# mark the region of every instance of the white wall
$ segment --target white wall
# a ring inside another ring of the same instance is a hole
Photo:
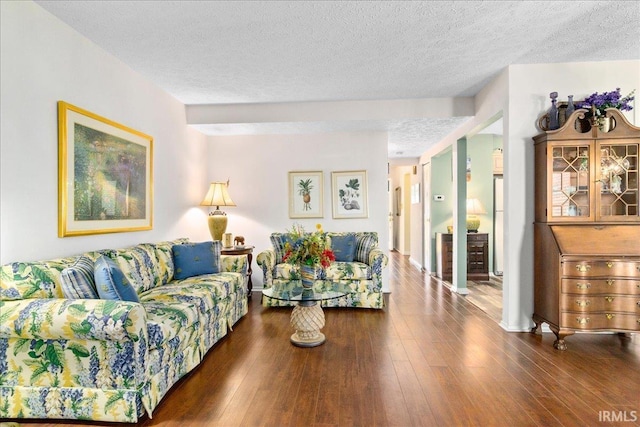
[[[476,95],[476,114],[474,118],[444,139],[421,157],[420,164],[428,162],[431,158],[463,136],[473,134],[490,122],[502,111],[504,122],[505,225],[505,263],[503,297],[503,318],[500,326],[511,331],[526,331],[532,326],[531,317],[533,310],[533,146],[532,137],[541,132],[536,127],[537,119],[550,107],[549,92],[558,91],[561,100],[572,94],[577,101],[594,92],[612,91],[619,86],[624,96],[633,89],[640,90],[640,60],[608,62],[525,65],[515,65],[507,68]],[[634,110],[625,114],[630,121],[637,125],[640,121],[640,112],[636,105]],[[421,232],[417,224],[411,234]]]
[[[594,92],[612,91],[619,86],[624,95],[635,89],[640,89],[640,61],[619,61],[613,62],[518,65],[509,67],[509,102],[505,120],[508,128],[504,139],[505,189],[505,276],[509,272],[507,291],[508,304],[503,309],[503,325],[509,330],[525,330],[532,325],[531,318],[533,311],[533,232],[534,210],[534,153],[532,137],[542,132],[536,128],[537,119],[550,107],[549,92],[558,91],[560,100],[566,100],[567,96],[573,94],[576,100],[582,99]],[[637,107],[625,115],[632,123],[639,124],[640,114]]]
[[[244,235],[247,244],[256,246],[254,254],[271,247],[269,237],[272,232],[284,232],[296,222],[311,232],[317,223],[321,223],[325,231],[377,231],[381,249],[387,254],[388,249],[387,138],[386,132],[361,132],[294,135],[261,135],[209,137],[210,148],[208,160],[209,181],[230,180],[229,192],[237,207],[224,208],[229,217],[227,231],[235,235]],[[364,219],[333,219],[331,200],[331,171],[367,170],[369,218]],[[323,218],[290,219],[288,208],[288,171],[322,171],[324,183]],[[254,288],[262,288],[262,275],[255,264],[252,279]],[[388,267],[383,271],[384,289],[388,291]],[[200,190],[204,196],[207,183],[203,181]]]
[[[1,6],[1,49],[0,186],[0,263],[22,260],[48,259],[109,247],[121,247],[146,241],[157,241],[179,237],[206,238],[205,212],[199,208],[191,208],[199,203],[204,193],[192,183],[207,181],[206,164],[207,145],[204,136],[186,126],[183,105],[32,2],[3,2]],[[60,99],[152,136],[154,140],[154,222],[152,231],[59,238],[57,234],[58,207],[57,196],[58,166],[57,103]]]

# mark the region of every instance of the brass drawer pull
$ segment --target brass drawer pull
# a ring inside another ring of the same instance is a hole
[[[584,325],[589,323],[590,322],[590,318],[577,317],[576,320],[579,325]]]
[[[576,283],[576,287],[579,289],[589,289],[591,286],[591,284],[589,283]],[[640,289],[640,284],[638,286]]]
[[[608,320],[612,320],[615,316],[615,314],[606,313],[608,314],[605,315]]]
[[[610,268],[612,268],[614,264],[613,262],[609,261],[607,263],[607,267]]]
[[[611,279],[607,279],[606,282],[608,286],[612,286],[614,284],[615,280]]]
[[[578,264],[580,265],[576,265],[576,269],[580,272],[585,273],[583,272],[588,272],[591,268],[591,266],[587,264]]]
[[[576,300],[576,304],[580,307],[586,307],[590,305],[590,300]],[[640,305],[640,301],[638,304]]]
[[[615,298],[610,296],[606,296],[604,297],[607,302],[611,303]]]

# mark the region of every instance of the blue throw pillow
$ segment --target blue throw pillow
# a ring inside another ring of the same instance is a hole
[[[343,262],[353,262],[356,249],[356,240],[355,235],[351,234],[345,235],[337,235],[331,236],[331,248],[336,256],[336,261]]]
[[[94,276],[94,263],[92,259],[86,256],[80,256],[73,265],[66,268],[61,271],[61,281],[63,294],[65,298],[74,299],[98,299],[99,295],[97,291]]]
[[[220,269],[220,240],[213,242],[189,243],[171,246],[174,260],[174,279],[183,279],[194,276],[209,274],[218,273]]]
[[[128,301],[135,302],[139,302],[138,296],[135,290],[125,276],[120,268],[114,260],[105,256],[99,256],[94,263],[94,274],[96,286],[98,294],[102,299]]]

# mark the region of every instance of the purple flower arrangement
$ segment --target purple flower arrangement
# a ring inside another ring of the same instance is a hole
[[[629,111],[633,109],[632,105],[630,103],[636,98],[634,97],[635,89],[625,97],[621,97],[620,88],[616,88],[615,91],[599,93],[595,92],[580,103],[580,108],[585,108],[589,109],[593,106],[596,111],[596,115],[604,115],[606,108],[615,108],[624,111]]]

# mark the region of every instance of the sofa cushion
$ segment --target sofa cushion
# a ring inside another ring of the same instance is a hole
[[[96,287],[94,276],[94,261],[87,256],[80,256],[75,263],[61,271],[61,287],[65,298],[74,299],[98,299],[99,297]]]
[[[354,260],[358,262],[367,263],[369,262],[369,255],[373,249],[377,247],[378,241],[377,234],[372,232],[366,233],[356,233],[356,251],[355,255]]]
[[[334,235],[330,236],[330,242],[331,248],[335,255],[335,261],[342,262],[352,262],[354,259],[356,248],[356,238],[354,234],[349,233],[344,235]]]
[[[142,302],[144,308],[147,314],[147,327],[149,343],[149,350],[161,347],[167,345],[175,350],[182,349],[191,343],[201,338],[200,324],[203,317],[195,305],[187,302],[182,302],[176,299],[167,298],[162,301],[147,300]]]
[[[0,271],[0,300],[15,300],[31,298],[62,298],[64,297],[61,287],[61,280],[60,275],[61,271],[73,263],[77,257],[71,257],[52,260],[31,262],[15,262],[3,265]]]
[[[371,268],[367,264],[359,262],[333,262],[329,267],[325,269],[324,274],[326,280],[336,281],[349,279],[350,280],[371,280]]]
[[[295,264],[284,263],[276,264],[273,277],[279,279],[300,280],[300,270],[299,265]],[[320,270],[318,268],[315,275],[317,280]]]
[[[287,242],[294,243],[288,233],[272,233],[270,238],[275,254],[276,261],[275,259],[276,264],[282,264],[285,253],[285,245]]]
[[[174,272],[174,268],[172,247],[177,244],[188,243],[188,239],[177,239],[173,241],[165,241],[154,244],[146,244],[152,247],[154,251],[158,274],[156,285],[159,286],[170,282],[173,278]]]
[[[220,269],[220,241],[212,241],[214,242],[189,243],[178,245],[174,245],[172,249],[174,261],[174,278],[178,280],[201,275],[218,273]]]
[[[101,256],[95,261],[94,268],[94,272],[97,291],[100,298],[104,299],[139,302],[137,294],[124,274],[115,261],[105,256]]]
[[[122,271],[129,281],[134,287],[137,293],[141,293],[158,285],[158,278],[160,277],[155,250],[152,245],[146,244],[140,244],[135,246],[116,250],[109,255],[111,258],[115,259]]]

